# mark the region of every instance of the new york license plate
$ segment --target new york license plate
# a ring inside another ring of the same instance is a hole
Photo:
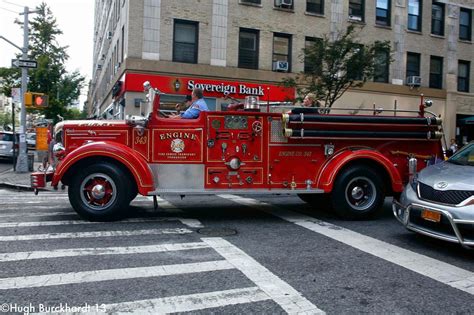
[[[434,211],[426,209],[423,209],[421,215],[422,218],[428,221],[439,223],[441,220],[441,213]]]

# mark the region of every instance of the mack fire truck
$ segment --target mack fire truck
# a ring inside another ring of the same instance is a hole
[[[441,119],[424,109],[430,102],[421,101],[419,111],[389,111],[352,114],[338,112],[331,108],[331,113],[321,112],[317,109],[292,107],[291,111],[283,111],[277,106],[250,101],[244,108],[234,107],[229,111],[202,111],[197,119],[172,119],[163,117],[160,108],[160,91],[144,82],[148,102],[142,107],[140,116],[129,116],[124,120],[100,120],[64,121],[55,125],[53,153],[58,162],[31,174],[31,183],[36,193],[50,182],[55,189],[68,187],[68,194],[71,205],[83,219],[98,221],[116,220],[126,215],[131,201],[139,194],[146,196],[156,196],[168,195],[259,194],[280,194],[297,195],[303,200],[317,207],[324,206],[346,219],[364,219],[375,215],[382,207],[385,197],[401,193],[410,176],[433,160],[443,156]]]

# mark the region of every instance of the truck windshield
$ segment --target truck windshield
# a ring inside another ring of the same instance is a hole
[[[449,157],[448,162],[459,165],[463,165],[474,166],[474,142],[467,145],[450,158]]]

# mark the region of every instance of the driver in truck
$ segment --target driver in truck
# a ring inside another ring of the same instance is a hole
[[[170,116],[171,119],[193,119],[198,118],[201,111],[207,111],[209,110],[207,105],[203,97],[203,93],[202,89],[198,88],[194,88],[192,92],[191,98],[191,102],[192,102],[189,108],[184,112],[180,114]]]

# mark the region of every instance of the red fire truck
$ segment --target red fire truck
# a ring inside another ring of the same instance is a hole
[[[202,112],[198,119],[173,119],[162,117],[160,109],[160,92],[145,82],[148,102],[141,111],[143,115],[129,117],[124,121],[104,120],[66,121],[56,124],[54,134],[55,144],[52,153],[57,157],[57,164],[31,174],[31,183],[36,192],[48,182],[55,188],[67,186],[70,203],[80,216],[89,220],[115,220],[126,214],[129,203],[139,194],[147,196],[169,195],[256,194],[295,194],[305,201],[319,206],[324,202],[341,217],[352,219],[363,219],[374,215],[382,206],[385,196],[399,194],[413,172],[426,166],[429,161],[443,156],[441,141],[442,133],[441,120],[433,114],[425,112],[425,102],[421,102],[419,111],[410,114],[390,111],[383,115],[375,111],[367,114],[340,114],[333,108],[330,113],[319,113],[317,109],[293,107],[291,111],[281,112],[281,107],[250,102],[242,109]]]

